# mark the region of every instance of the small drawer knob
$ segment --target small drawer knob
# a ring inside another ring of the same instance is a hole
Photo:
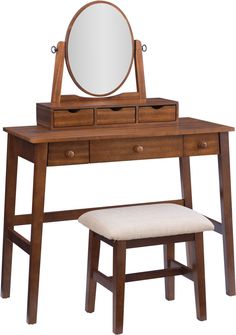
[[[198,145],[199,148],[202,149],[206,149],[208,147],[208,143],[205,141],[201,141]]]
[[[137,146],[134,146],[133,150],[137,153],[142,153],[144,151],[144,147],[140,145],[135,145]]]
[[[73,150],[69,150],[65,152],[65,156],[68,158],[74,158],[75,156],[75,152]]]

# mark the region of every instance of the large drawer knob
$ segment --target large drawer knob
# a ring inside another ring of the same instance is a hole
[[[68,158],[74,158],[75,156],[75,152],[73,150],[69,150],[65,152],[65,156]]]
[[[206,149],[208,147],[208,143],[205,141],[201,141],[198,145],[199,148],[202,149]]]
[[[134,152],[138,153],[142,153],[144,151],[144,147],[140,145],[136,145],[136,147],[135,145],[133,149],[134,151]]]

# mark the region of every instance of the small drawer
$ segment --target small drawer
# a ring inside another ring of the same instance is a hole
[[[87,141],[83,141],[79,142],[73,142],[53,143],[49,143],[48,160],[48,166],[59,165],[76,164],[89,163],[89,142]]]
[[[140,123],[145,122],[159,122],[176,121],[177,117],[177,113],[176,106],[149,106],[145,107],[140,107],[139,109],[139,113],[138,120]]]
[[[218,134],[199,134],[195,135],[185,135],[184,138],[184,155],[187,156],[200,155],[204,155],[219,154],[219,139]]]
[[[183,152],[183,141],[182,136],[170,136],[168,137],[137,138],[117,140],[99,140],[90,142],[90,161],[93,162],[119,161],[126,160],[146,159],[168,157],[173,157],[182,156]]]
[[[99,125],[123,124],[128,123],[134,123],[135,121],[135,107],[129,107],[131,108],[126,107],[128,108],[113,108],[101,109],[97,109],[96,114],[96,123]]]
[[[94,121],[93,116],[93,109],[74,109],[76,110],[70,109],[72,110],[62,110],[54,111],[53,114],[53,125],[55,128],[70,127],[74,127],[92,125]]]

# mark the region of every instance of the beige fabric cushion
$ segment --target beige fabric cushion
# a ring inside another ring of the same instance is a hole
[[[144,205],[95,210],[86,213],[79,217],[79,222],[86,226],[91,230],[109,239],[116,240],[126,240],[153,237],[167,236],[200,232],[208,230],[213,230],[214,226],[207,218],[192,210],[183,206],[174,204],[153,204],[151,205]]]

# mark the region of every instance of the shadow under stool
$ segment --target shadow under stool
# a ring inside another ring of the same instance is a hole
[[[183,206],[172,204],[155,204],[151,205],[127,206],[115,208],[96,210],[88,212],[79,217],[79,222],[89,228],[88,266],[87,273],[86,304],[85,309],[90,313],[94,311],[95,306],[96,288],[98,282],[113,293],[113,333],[118,334],[123,332],[124,299],[125,287],[126,282],[165,277],[165,291],[166,299],[170,300],[174,300],[174,276],[178,275],[182,275],[194,282],[197,319],[202,320],[206,320],[206,308],[205,285],[203,240],[203,232],[209,230],[213,230],[213,225],[208,219],[194,211]],[[125,273],[126,257],[126,248],[132,248],[143,247],[153,245],[164,245],[164,269],[151,271],[127,274]],[[98,271],[100,244],[100,240],[113,247],[113,276],[109,277]],[[175,254],[174,247],[177,242],[188,242],[191,256],[191,266],[188,267],[175,260]]]

